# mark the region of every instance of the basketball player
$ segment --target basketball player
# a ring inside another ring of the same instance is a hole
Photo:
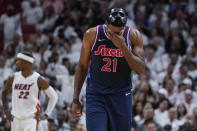
[[[88,71],[89,63],[90,65],[90,69],[87,80],[86,97],[86,117],[87,131],[131,131],[131,109],[132,111],[131,93],[130,91],[132,87],[131,79],[130,75],[132,70],[138,74],[143,74],[145,66],[143,44],[142,37],[138,30],[132,29],[126,26],[127,18],[127,13],[125,9],[119,8],[113,8],[109,10],[107,15],[106,24],[97,26],[93,28],[88,29],[84,35],[82,48],[79,63],[76,71],[74,85],[74,93],[72,107],[72,114],[75,118],[79,120],[81,116],[82,112],[82,108],[79,99],[80,92]]]
[[[18,53],[16,59],[17,57],[16,63],[17,67],[20,71],[15,73],[13,76],[9,77],[6,83],[5,89],[2,94],[3,107],[7,118],[8,119],[12,121],[11,127],[11,131],[37,131],[38,129],[38,124],[39,120],[46,120],[52,111],[56,103],[58,98],[56,93],[53,88],[49,86],[48,82],[44,79],[36,72],[32,71],[32,67],[34,60],[34,59],[31,53],[25,52],[27,53]],[[44,88],[44,91],[49,98],[48,106],[44,115],[40,115],[40,104],[39,106],[40,90]],[[11,90],[12,90],[12,106],[11,115],[8,106],[8,99],[9,101],[8,95]]]

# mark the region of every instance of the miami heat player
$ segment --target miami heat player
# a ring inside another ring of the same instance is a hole
[[[9,77],[6,83],[5,89],[2,94],[2,99],[3,103],[4,111],[6,115],[7,119],[12,120],[11,129],[11,131],[37,131],[38,129],[38,124],[39,120],[43,120],[48,118],[48,116],[52,111],[56,103],[58,98],[56,93],[46,80],[41,77],[37,72],[32,71],[32,67],[34,60],[34,59],[31,53],[27,52],[23,53],[18,53],[16,59],[17,57],[16,63],[17,67],[20,71],[15,73],[13,76]],[[44,115],[40,115],[40,107],[39,103],[40,93],[41,88],[45,90],[44,91],[49,98],[49,100],[47,108]],[[8,95],[11,90],[12,90],[12,107],[11,112],[9,111],[8,104]]]

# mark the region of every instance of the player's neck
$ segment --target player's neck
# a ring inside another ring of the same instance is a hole
[[[25,77],[25,78],[31,75],[32,75],[33,71],[32,73],[32,70],[23,70],[22,73],[23,77]]]

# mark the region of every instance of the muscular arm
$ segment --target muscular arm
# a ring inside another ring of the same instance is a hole
[[[5,88],[2,93],[2,98],[3,106],[4,110],[8,110],[8,103],[9,99],[8,95],[10,92],[12,88],[12,84],[14,79],[14,76],[12,76],[8,78],[6,82]]]
[[[133,50],[128,49],[128,48],[125,43],[124,37],[123,37],[122,33],[117,34],[109,28],[108,27],[107,32],[108,34],[110,39],[116,47],[117,46],[122,51],[125,58],[130,68],[136,72],[138,74],[142,74],[144,72],[145,68],[144,56],[143,43],[141,35],[139,32],[140,31],[134,30],[130,31],[130,38],[132,49]]]
[[[48,88],[49,86],[49,84],[46,80],[41,77],[39,77],[38,80],[38,87],[44,89],[44,90]]]
[[[138,32],[140,31],[135,30],[131,30],[130,33],[130,38],[132,49],[132,51],[127,48],[126,46],[122,46],[122,48],[121,48],[123,52],[125,58],[127,62],[131,69],[135,71],[138,74],[142,74],[144,72],[145,68],[144,54],[143,45],[142,37],[140,33]]]
[[[45,116],[46,116],[48,117],[51,113],[54,108],[58,98],[57,94],[53,88],[49,86],[49,84],[46,80],[41,77],[39,77],[38,80],[38,85],[39,87],[44,89],[45,94],[49,97],[49,100],[45,114]]]
[[[83,84],[87,75],[89,63],[91,50],[91,44],[93,43],[96,32],[96,28],[92,28],[88,30],[87,30],[84,35],[83,39],[83,43],[82,45],[80,59],[76,70],[74,82],[74,93],[73,98],[78,100],[79,98],[80,92]]]

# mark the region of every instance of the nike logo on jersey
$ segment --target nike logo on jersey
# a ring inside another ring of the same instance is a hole
[[[105,45],[101,45],[99,46],[97,51],[94,51],[94,54],[97,55],[105,56],[109,56],[116,57],[114,56],[119,57],[123,57],[123,54],[121,50],[120,49],[116,49],[106,48]]]
[[[125,96],[127,96],[131,94],[130,92],[128,93],[126,93]]]
[[[30,90],[30,88],[33,84],[34,83],[30,84],[15,84],[14,89],[17,90]]]
[[[106,39],[98,39],[98,41],[104,41]]]

